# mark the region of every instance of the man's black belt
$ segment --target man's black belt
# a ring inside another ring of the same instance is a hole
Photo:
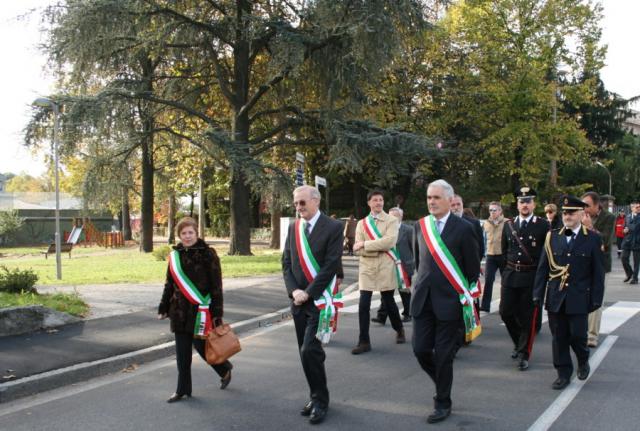
[[[524,264],[507,261],[507,267],[511,268],[517,272],[529,272],[534,271],[537,269],[537,265]]]

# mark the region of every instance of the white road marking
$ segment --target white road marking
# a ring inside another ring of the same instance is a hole
[[[619,301],[608,307],[603,310],[601,324],[600,332],[604,334],[610,334],[640,311],[640,302],[631,302]]]
[[[584,382],[576,378],[570,383],[547,409],[527,431],[544,431],[548,430],[570,404],[585,384],[593,375],[618,338],[617,336],[609,335],[605,339],[594,355],[590,359],[591,372],[589,377]]]

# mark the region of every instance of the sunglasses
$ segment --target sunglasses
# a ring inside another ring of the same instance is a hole
[[[547,214],[551,214],[555,213],[555,211],[549,210],[546,211]]]
[[[496,212],[499,210],[497,209],[489,209],[489,212]]]

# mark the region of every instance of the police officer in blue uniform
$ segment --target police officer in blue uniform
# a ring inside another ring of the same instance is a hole
[[[514,350],[511,357],[518,360],[518,369],[522,371],[527,370],[529,366],[531,323],[533,312],[532,294],[536,271],[546,235],[549,229],[547,220],[534,216],[536,191],[527,186],[517,189],[514,195],[517,201],[518,216],[505,222],[502,238],[502,249],[506,255],[506,266],[502,275],[501,298],[499,311],[502,319],[514,344]]]
[[[600,308],[603,300],[605,272],[601,238],[599,234],[586,228],[581,222],[586,204],[575,196],[565,196],[562,200],[562,209],[563,228],[550,232],[545,241],[545,246],[536,275],[533,297],[534,304],[541,305],[546,290],[545,306],[549,317],[549,324],[553,338],[552,344],[553,362],[559,376],[552,384],[553,389],[562,390],[569,384],[573,371],[573,365],[570,353],[570,346],[576,356],[578,365],[577,378],[584,381],[589,375],[589,349],[587,345],[588,313]]]

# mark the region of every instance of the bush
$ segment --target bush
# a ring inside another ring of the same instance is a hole
[[[13,239],[13,235],[22,227],[24,220],[18,216],[16,211],[0,211],[0,244],[7,244],[11,243]]]
[[[152,254],[155,258],[156,260],[161,261],[166,261],[170,252],[172,251],[172,247],[168,245],[157,247],[152,251]]]
[[[21,270],[18,268],[10,269],[0,264],[0,291],[12,293],[36,293],[34,286],[38,279],[38,275],[31,269]]]

